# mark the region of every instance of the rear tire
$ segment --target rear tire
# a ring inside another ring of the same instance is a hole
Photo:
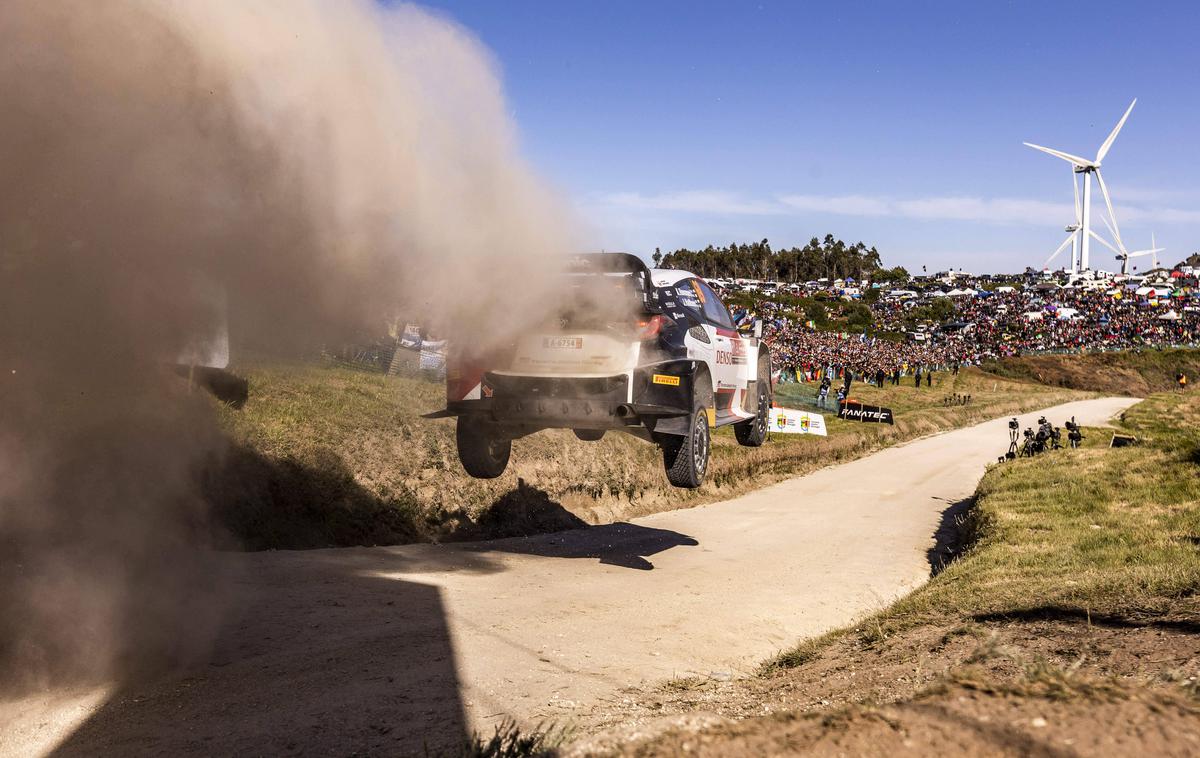
[[[664,435],[660,443],[663,452],[664,466],[668,479],[673,486],[684,488],[697,488],[703,483],[711,453],[711,441],[706,410],[702,404],[694,410],[689,419],[689,432],[686,436]]]
[[[579,440],[589,442],[599,441],[605,436],[605,429],[574,429],[573,431],[575,435]]]
[[[499,477],[505,470],[510,459],[512,441],[494,424],[468,415],[464,415],[457,418],[456,440],[459,459],[466,472],[474,478],[489,479]]]
[[[757,383],[758,401],[757,411],[754,418],[734,424],[735,437],[740,445],[751,447],[758,447],[762,445],[767,437],[771,400],[769,382],[759,379]]]

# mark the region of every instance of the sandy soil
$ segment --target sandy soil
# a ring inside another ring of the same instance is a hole
[[[867,641],[857,634],[840,637],[801,667],[752,678],[723,682],[710,679],[673,680],[627,694],[620,707],[600,709],[592,732],[563,751],[566,758],[593,756],[652,756],[869,755],[1008,755],[1031,756],[1137,755],[1196,755],[1200,750],[1200,668],[1200,637],[1193,601],[1174,616],[1111,616],[1052,613],[984,621],[955,618],[944,624],[924,624],[880,640]]]
[[[638,683],[699,674],[718,680],[739,676],[781,649],[882,606],[924,581],[938,558],[935,536],[947,512],[970,496],[984,470],[1007,446],[1005,418],[896,447],[731,500],[606,526],[530,538],[478,543],[229,555],[241,598],[206,664],[156,677],[108,683],[109,694],[92,705],[85,694],[73,693],[65,709],[61,692],[0,707],[0,721],[8,721],[0,754],[290,754],[411,753],[452,744],[509,716],[526,725],[572,721]],[[1074,414],[1080,423],[1097,425],[1136,401],[1124,397],[1073,402],[1044,412],[1057,424]]]

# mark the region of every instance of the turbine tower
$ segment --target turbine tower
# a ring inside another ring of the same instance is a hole
[[[1026,142],[1022,144],[1066,161],[1073,166],[1073,174],[1083,174],[1082,204],[1079,215],[1080,228],[1078,232],[1080,253],[1078,265],[1080,270],[1090,269],[1090,241],[1094,238],[1121,255],[1125,249],[1121,239],[1110,196],[1100,171],[1102,162],[1129,116],[1136,102],[1135,98],[1108,137],[1100,147],[1094,161],[1071,154]],[[1097,235],[1091,228],[1091,180],[1093,173],[1099,185],[1108,211],[1108,219],[1103,219],[1113,235],[1118,250]]]

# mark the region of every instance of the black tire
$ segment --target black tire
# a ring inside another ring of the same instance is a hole
[[[735,438],[740,445],[751,447],[758,447],[763,444],[767,436],[771,403],[770,381],[759,379],[757,383],[758,405],[755,417],[734,425]]]
[[[459,459],[466,472],[474,478],[489,479],[499,477],[505,470],[510,459],[512,441],[494,424],[465,414],[457,418],[456,440]]]
[[[689,418],[689,432],[686,436],[664,435],[660,443],[663,453],[664,465],[668,479],[673,486],[684,488],[696,488],[702,485],[707,469],[711,453],[711,439],[709,431],[707,414],[703,405],[698,405]]]
[[[601,440],[605,434],[605,430],[601,429],[574,429],[573,431],[576,437],[582,441],[592,442]]]

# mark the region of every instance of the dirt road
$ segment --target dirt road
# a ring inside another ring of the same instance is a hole
[[[526,724],[569,721],[573,715],[641,682],[688,675],[737,676],[783,648],[884,605],[924,581],[936,559],[935,536],[948,510],[972,495],[982,472],[1008,445],[1004,419],[892,448],[725,502],[646,517],[635,522],[523,539],[472,544],[230,555],[244,600],[229,620],[209,662],[178,675],[116,684],[99,698],[93,690],[53,701],[35,698],[20,705],[20,720],[0,745],[23,753],[56,748],[62,754],[330,754],[415,752],[452,743],[509,715]],[[1058,425],[1074,414],[1081,423],[1100,424],[1134,402],[1125,397],[1070,403],[1045,412]],[[1021,417],[1030,426],[1037,413]]]

